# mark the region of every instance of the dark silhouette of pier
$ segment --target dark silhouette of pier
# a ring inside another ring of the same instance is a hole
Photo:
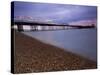
[[[79,25],[73,25],[65,24],[67,25],[63,24],[59,24],[47,23],[31,22],[14,22],[11,24],[16,25],[17,25],[18,29],[18,31],[24,31],[23,26],[30,26],[31,30],[31,31],[42,30],[51,30],[64,29],[76,29],[89,28],[94,28],[96,26],[94,24],[85,26]],[[39,28],[40,28],[40,29],[39,30]]]

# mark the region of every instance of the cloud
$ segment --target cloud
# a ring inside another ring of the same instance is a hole
[[[61,23],[68,23],[81,20],[85,20],[90,19],[97,18],[97,8],[94,6],[87,6],[73,5],[57,4],[41,3],[35,3],[27,2],[29,3],[25,2],[15,2],[14,15],[15,16],[30,16],[34,19],[41,19],[42,21],[45,20],[43,21],[48,20],[52,20],[52,22]]]

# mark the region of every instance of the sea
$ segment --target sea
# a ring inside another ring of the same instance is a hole
[[[71,52],[75,54],[77,54],[91,60],[96,61],[97,61],[97,29],[95,28],[91,28],[89,29],[75,29],[61,30],[45,31],[30,31],[26,32],[28,31],[24,32],[26,31],[22,32],[22,33],[29,36],[41,41],[41,42],[49,44],[56,46],[60,48],[62,48],[67,51]]]

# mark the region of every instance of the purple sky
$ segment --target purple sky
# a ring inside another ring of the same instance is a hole
[[[76,5],[60,4],[55,4],[45,3],[41,3],[21,2],[15,1],[14,4],[14,19],[16,20],[20,20],[24,19],[26,21],[32,21],[47,22],[53,23],[64,24],[79,24],[83,25],[92,24],[92,23],[96,24],[97,18],[97,7],[95,6],[84,6]]]

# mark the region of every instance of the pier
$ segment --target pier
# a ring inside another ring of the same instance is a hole
[[[33,31],[46,30],[61,30],[72,29],[76,29],[89,28],[93,28],[95,27],[94,23],[93,25],[84,26],[80,25],[71,25],[65,24],[67,25],[63,24],[64,25],[58,24],[52,24],[54,23],[50,24],[44,23],[30,22],[13,22],[12,25],[13,23],[12,28],[19,30],[17,31]]]

